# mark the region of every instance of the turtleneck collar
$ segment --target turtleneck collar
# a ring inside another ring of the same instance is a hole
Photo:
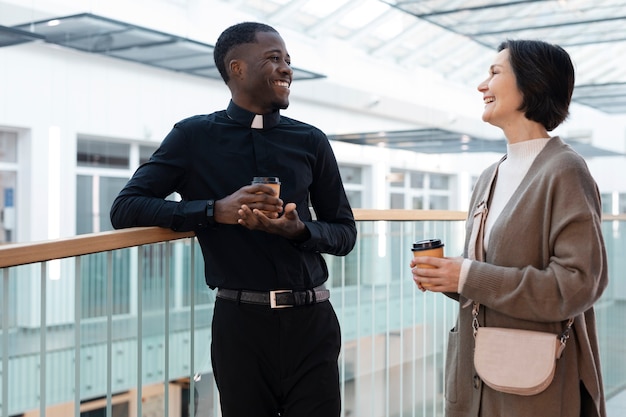
[[[271,113],[262,115],[257,115],[240,107],[231,100],[226,111],[229,118],[241,124],[241,125],[257,129],[269,129],[277,125],[280,121],[280,114],[279,110],[276,110]]]
[[[507,144],[507,159],[510,161],[515,160],[534,159],[538,155],[548,142],[551,138],[539,138],[537,139],[528,140],[512,144]]]

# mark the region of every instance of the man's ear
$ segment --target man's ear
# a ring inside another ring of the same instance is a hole
[[[231,76],[231,78],[242,78],[244,72],[245,64],[242,60],[237,59],[233,59],[229,61],[228,69],[229,67],[229,72]]]

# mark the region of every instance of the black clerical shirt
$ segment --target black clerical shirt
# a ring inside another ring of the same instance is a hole
[[[231,101],[227,109],[210,114],[191,117],[177,123],[147,163],[140,166],[116,199],[110,212],[113,227],[160,226],[179,231],[195,231],[205,259],[205,273],[207,284],[212,287],[265,291],[276,289],[308,289],[323,284],[329,276],[322,254],[346,255],[353,248],[356,238],[355,222],[341,180],[335,157],[325,134],[315,127],[280,115],[279,111],[263,116],[263,128],[250,128],[255,115],[239,107]],[[254,176],[278,176],[281,181],[280,197],[285,203],[296,202],[298,215],[309,231],[310,238],[302,242],[291,241],[281,236],[248,229],[240,225],[208,224],[206,216],[207,199],[219,200],[249,184]],[[175,190],[183,199],[179,202],[165,200]],[[316,221],[312,220],[309,202],[315,211]]]

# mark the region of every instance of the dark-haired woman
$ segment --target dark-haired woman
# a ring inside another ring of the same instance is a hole
[[[501,44],[486,79],[478,87],[485,104],[483,120],[502,129],[507,141],[507,155],[485,170],[477,181],[470,203],[463,258],[415,258],[411,264],[414,279],[420,289],[441,292],[459,301],[459,317],[449,336],[446,369],[446,416],[521,417],[602,417],[606,415],[593,304],[601,297],[607,285],[607,260],[601,228],[601,207],[598,189],[583,159],[557,136],[548,134],[567,118],[574,85],[574,70],[569,55],[561,47],[540,41],[512,40]],[[546,332],[557,335],[563,332],[570,318],[574,319],[564,351],[558,360],[554,379],[543,392],[529,396],[504,393],[485,385],[472,365],[475,343],[472,330],[473,308],[477,304],[479,325]],[[482,226],[473,220],[478,212],[486,218]],[[431,264],[435,269],[417,268],[417,263]]]

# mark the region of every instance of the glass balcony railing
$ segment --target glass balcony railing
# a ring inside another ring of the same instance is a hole
[[[192,234],[179,234],[159,228],[142,228],[88,235],[58,241],[0,246],[0,313],[1,329],[0,398],[2,417],[197,416],[219,416],[218,394],[214,385],[210,361],[211,321],[215,294],[204,283],[202,254]],[[342,328],[343,346],[340,362],[344,416],[372,417],[443,416],[443,368],[447,334],[456,317],[456,304],[440,294],[418,292],[409,274],[410,244],[416,239],[435,237],[443,239],[447,257],[462,253],[465,213],[434,211],[355,210],[360,237],[354,250],[347,257],[326,256],[331,274],[328,285]],[[610,285],[596,309],[607,398],[615,396],[626,387],[626,360],[621,325],[626,317],[626,284],[620,278],[626,270],[626,217],[610,216],[602,222],[609,256]]]

